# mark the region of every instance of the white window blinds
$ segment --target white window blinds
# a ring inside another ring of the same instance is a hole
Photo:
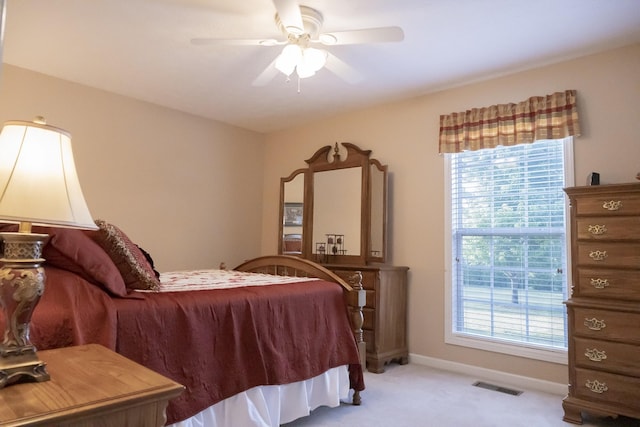
[[[563,302],[567,296],[566,259],[564,172],[564,140],[546,140],[528,144],[450,154],[452,266],[452,333],[536,347],[566,349],[566,317]]]

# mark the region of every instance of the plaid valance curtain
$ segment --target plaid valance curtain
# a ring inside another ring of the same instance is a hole
[[[494,148],[499,145],[508,146],[532,142],[545,139],[558,139],[570,136],[579,136],[580,132],[575,89],[544,96],[532,97],[520,103],[501,104],[483,108],[477,108],[463,112],[440,116],[439,153],[455,153],[465,151],[472,151],[488,148]]]

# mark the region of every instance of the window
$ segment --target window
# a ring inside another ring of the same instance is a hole
[[[451,154],[447,155],[449,176],[450,214],[450,280],[447,334],[447,342],[555,361],[566,359],[566,312],[563,302],[567,297],[568,273],[567,269],[566,200],[563,188],[568,185],[566,176],[573,176],[570,170],[572,139],[548,140],[527,144]]]

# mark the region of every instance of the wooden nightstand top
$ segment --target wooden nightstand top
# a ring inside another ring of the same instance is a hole
[[[90,426],[163,426],[167,402],[183,392],[183,386],[108,349],[96,344],[85,345],[38,352],[38,357],[46,363],[51,380],[45,382],[16,384],[0,389],[0,426],[41,425]]]

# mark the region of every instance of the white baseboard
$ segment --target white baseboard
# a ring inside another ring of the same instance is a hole
[[[414,354],[410,354],[410,362],[420,365],[428,366],[434,368],[458,373],[489,381],[497,385],[541,391],[562,396],[567,395],[567,384],[557,383],[503,372],[455,362]]]

